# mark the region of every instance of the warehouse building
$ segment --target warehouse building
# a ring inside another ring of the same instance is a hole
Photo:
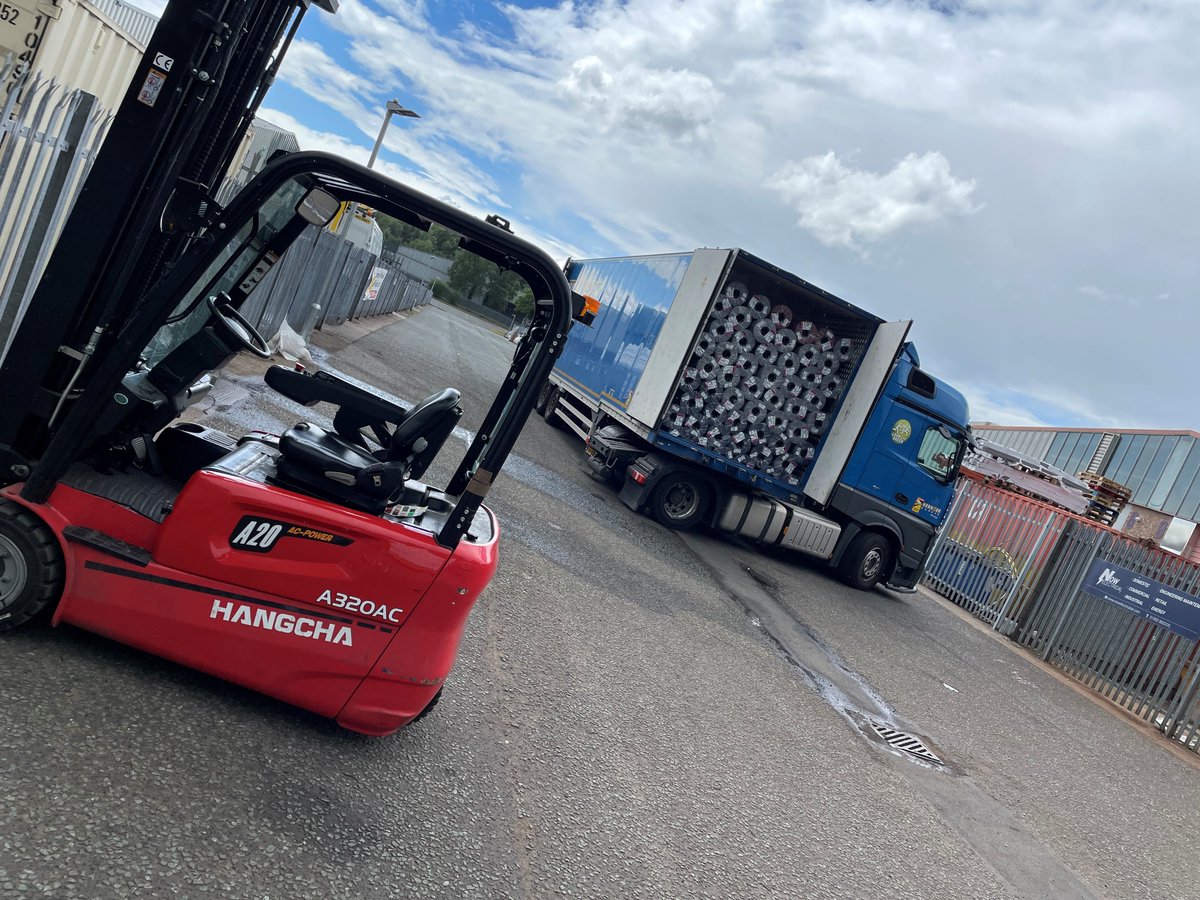
[[[1166,550],[1200,563],[1200,433],[1193,431],[1031,428],[978,423],[971,426],[975,435],[1043,461],[1069,474],[1090,473],[1101,475],[1131,489],[1130,501],[1114,524],[1116,528],[1134,537],[1151,540]]]

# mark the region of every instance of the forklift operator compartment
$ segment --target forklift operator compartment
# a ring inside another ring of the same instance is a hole
[[[501,220],[482,221],[354,164],[322,153],[294,153],[275,159],[221,212],[193,235],[188,249],[122,322],[112,323],[38,429],[26,427],[8,449],[11,472],[28,472],[0,492],[0,540],[14,523],[32,536],[11,564],[24,566],[20,589],[0,591],[0,632],[41,613],[228,679],[337,720],[352,731],[387,735],[431,709],[453,664],[468,612],[495,572],[499,528],[483,503],[564,343],[577,304],[561,271],[545,253],[513,235]],[[423,230],[435,222],[460,234],[459,246],[519,275],[533,292],[535,317],[465,454],[447,483],[435,488],[421,481],[462,417],[463,397],[453,384],[408,407],[337,373],[273,366],[264,375],[267,386],[300,405],[328,404],[333,410],[331,428],[300,420],[279,434],[228,434],[177,418],[211,388],[211,376],[242,350],[267,359],[271,349],[239,310],[264,276],[305,229],[324,227],[346,203],[360,203]]]

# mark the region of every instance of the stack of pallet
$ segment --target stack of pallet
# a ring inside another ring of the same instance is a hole
[[[860,347],[855,342],[807,320],[797,320],[789,306],[774,304],[768,296],[751,293],[743,283],[729,283],[715,302],[663,424],[672,435],[704,447],[734,449],[732,455],[738,463],[791,484],[798,484],[806,466],[813,458],[827,422],[844,389]]]
[[[1086,517],[1111,527],[1131,496],[1131,489],[1103,476],[1092,473],[1082,472],[1077,476],[1091,487],[1093,496],[1085,513]]]

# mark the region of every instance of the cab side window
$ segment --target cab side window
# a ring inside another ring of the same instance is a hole
[[[959,441],[946,437],[938,427],[930,427],[926,431],[917,454],[917,463],[940,481],[949,482],[959,451]]]

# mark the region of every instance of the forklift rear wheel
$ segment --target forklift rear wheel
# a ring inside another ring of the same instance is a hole
[[[870,590],[888,575],[892,556],[892,549],[888,540],[877,532],[863,531],[853,539],[838,567],[839,576],[849,585],[860,590]]]
[[[701,520],[708,504],[708,487],[685,472],[676,472],[664,476],[655,488],[651,501],[651,508],[656,519],[663,525],[669,528],[682,531],[694,528]]]
[[[53,532],[29,511],[11,500],[0,499],[0,632],[11,631],[54,605],[61,593],[64,579],[64,567],[61,552]]]
[[[432,711],[439,701],[443,693],[444,687],[439,687],[439,689],[429,703],[409,724],[412,725],[420,721]]]

